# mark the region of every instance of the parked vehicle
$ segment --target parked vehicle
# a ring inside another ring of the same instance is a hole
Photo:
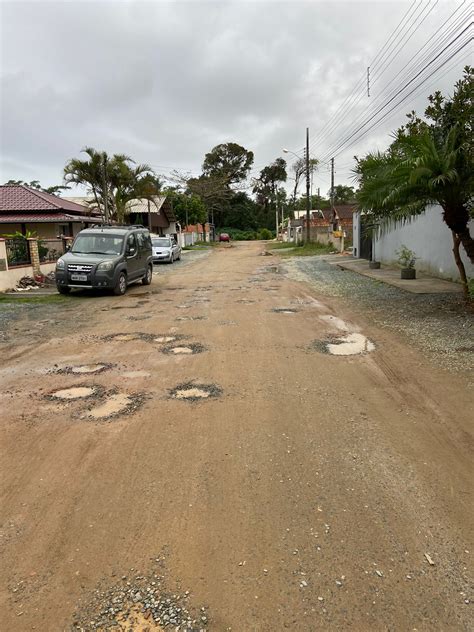
[[[153,263],[159,263],[161,262],[172,263],[176,260],[181,260],[181,248],[172,236],[152,236]]]
[[[221,233],[219,236],[219,242],[230,242],[230,238],[229,234],[225,233]]]
[[[56,261],[56,283],[59,293],[66,294],[73,288],[83,288],[112,289],[115,294],[124,295],[129,284],[139,281],[148,286],[152,281],[153,271],[152,248],[150,232],[142,226],[97,225],[80,231],[76,237],[70,250]]]

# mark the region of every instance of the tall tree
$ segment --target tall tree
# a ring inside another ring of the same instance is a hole
[[[210,177],[216,177],[223,180],[229,188],[230,187],[239,183],[246,179],[254,160],[254,154],[237,143],[230,142],[215,146],[210,152],[206,154],[203,162],[202,169],[204,175]]]
[[[292,205],[294,210],[296,208],[296,204],[297,196],[299,185],[301,181],[306,175],[306,161],[305,157],[301,157],[292,164],[293,178],[294,182],[292,198]],[[313,158],[309,160],[309,169],[310,175],[314,173],[317,169],[319,162],[317,158]]]
[[[359,206],[381,222],[404,222],[416,215],[432,210],[428,205],[437,204],[443,208],[443,220],[452,233],[454,257],[467,295],[468,287],[465,269],[459,254],[459,247],[461,243],[470,260],[474,263],[474,241],[471,237],[468,224],[472,216],[473,176],[474,172],[472,122],[474,118],[474,102],[472,98],[474,87],[474,70],[466,66],[462,79],[456,85],[452,98],[445,98],[438,92],[429,97],[430,104],[425,111],[426,121],[421,120],[413,113],[408,114],[408,123],[397,131],[394,140],[387,151],[369,154],[357,162],[355,173],[360,185],[358,196]]]
[[[158,190],[155,174],[150,166],[146,164],[137,164],[129,157],[123,154],[114,154],[110,158],[106,152],[87,147],[83,151],[89,157],[84,160],[72,159],[64,167],[64,180],[68,183],[84,185],[92,195],[96,206],[103,210],[106,202],[109,211],[110,219],[123,222],[128,211],[133,210],[133,199],[148,199],[152,201]]]
[[[354,187],[343,185],[337,185],[334,187],[333,198],[335,204],[347,204],[351,202],[355,201],[355,194]],[[331,188],[328,192],[328,197],[331,197]]]

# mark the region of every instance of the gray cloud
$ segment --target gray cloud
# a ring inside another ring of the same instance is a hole
[[[138,161],[151,163],[162,173],[177,168],[198,172],[205,152],[218,143],[233,140],[254,151],[256,170],[279,156],[283,147],[302,149],[306,125],[311,127],[313,153],[322,156],[371,102],[365,97],[327,139],[318,140],[318,132],[346,97],[410,5],[404,2],[93,2],[77,0],[73,2],[6,2],[2,4],[1,112],[2,178],[38,179],[46,185],[58,183],[65,162],[86,145],[129,154]],[[388,132],[403,121],[403,112],[415,107],[422,112],[426,96],[438,86],[431,86],[423,95],[336,159],[337,181],[347,182],[350,157],[375,146],[384,147],[389,141]],[[459,3],[444,2],[433,13],[387,75],[388,81]],[[462,67],[462,62],[438,83],[440,88],[449,92]],[[330,180],[323,165],[314,183],[326,191]]]

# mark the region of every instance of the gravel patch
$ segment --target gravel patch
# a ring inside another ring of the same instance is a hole
[[[222,396],[222,389],[215,384],[203,384],[192,381],[177,385],[175,388],[170,390],[169,394],[171,398],[191,402],[196,402],[208,399],[216,398]]]
[[[474,318],[472,313],[467,310],[462,298],[451,293],[441,294],[412,294],[397,288],[327,263],[321,255],[297,260],[288,260],[282,266],[282,271],[293,279],[310,283],[317,293],[323,296],[350,299],[353,310],[371,318],[372,322],[376,325],[393,330],[406,336],[410,344],[416,347],[443,368],[453,371],[463,371],[472,369],[474,340]]]
[[[207,347],[199,343],[186,343],[185,345],[181,344],[177,345],[169,345],[162,348],[161,351],[166,354],[175,355],[192,355],[201,353],[207,351]]]
[[[154,631],[171,630],[175,632],[206,632],[208,628],[208,619],[207,608],[204,606],[193,608],[190,603],[190,591],[172,593],[166,588],[164,576],[156,572],[144,576],[132,572],[123,576],[111,586],[98,588],[91,596],[88,603],[80,606],[74,616],[70,628],[71,632],[86,632],[111,630],[125,632],[136,630],[153,632]]]

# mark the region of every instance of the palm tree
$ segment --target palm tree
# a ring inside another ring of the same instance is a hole
[[[153,197],[159,193],[159,181],[150,166],[146,164],[137,165],[130,157],[124,154],[114,154],[111,158],[105,151],[98,151],[91,147],[87,147],[82,150],[89,158],[84,160],[72,159],[64,167],[64,180],[68,183],[85,186],[94,198],[94,203],[99,209],[104,210],[106,201],[111,220],[123,222],[127,213],[133,208],[133,201],[137,199],[148,199],[153,201]]]
[[[414,216],[425,212],[430,205],[437,204],[443,208],[443,220],[452,232],[454,256],[467,297],[468,285],[464,266],[458,252],[461,242],[470,260],[474,263],[474,241],[469,232],[472,192],[472,174],[470,150],[459,131],[458,125],[454,125],[445,134],[437,127],[425,127],[422,133],[398,133],[395,140],[387,151],[373,153],[358,161],[355,173],[360,185],[358,196],[359,208],[366,211],[375,219],[380,221],[382,229],[390,224],[408,221]]]

